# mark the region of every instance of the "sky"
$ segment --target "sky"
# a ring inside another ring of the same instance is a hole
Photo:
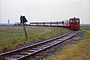
[[[80,18],[81,24],[90,24],[90,3],[89,3],[90,1],[88,0],[0,0],[0,23],[8,23],[8,19],[9,19],[11,24],[12,23],[20,22],[20,16],[23,15],[25,16],[28,21],[28,23],[33,22],[48,22],[46,21],[50,22],[54,22],[66,20],[70,20],[68,19],[71,18],[75,17]]]

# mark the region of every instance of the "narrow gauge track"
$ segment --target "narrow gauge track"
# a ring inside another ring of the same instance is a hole
[[[41,42],[28,46],[18,49],[14,50],[1,54],[0,55],[0,60],[24,60],[29,57],[33,55],[34,57],[34,54],[38,53],[45,50],[50,48],[65,41],[70,39],[75,36],[78,32],[79,31],[73,31],[69,32],[63,35],[56,37],[55,37],[51,39],[49,39],[45,41]]]

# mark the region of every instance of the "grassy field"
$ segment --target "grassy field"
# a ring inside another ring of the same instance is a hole
[[[43,39],[47,39],[51,37],[57,36],[62,33],[65,33],[69,30],[64,28],[50,27],[34,27],[36,26],[32,27],[28,26],[26,28],[28,36],[28,41],[25,40],[25,36],[23,35],[25,35],[23,29],[23,27],[21,26],[0,26],[0,51],[3,51],[10,50],[20,45],[33,41]]]
[[[74,43],[76,44],[69,44],[68,46],[64,46],[62,50],[59,50],[59,51],[54,54],[56,55],[53,55],[47,58],[43,59],[44,60],[90,60],[90,26],[83,26],[82,25],[81,30],[85,31],[85,35],[84,33],[83,37],[77,37],[76,39],[80,40],[77,42]]]

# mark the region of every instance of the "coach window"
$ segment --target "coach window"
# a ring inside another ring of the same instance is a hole
[[[66,23],[65,20],[64,23]]]
[[[66,22],[67,24],[67,21]]]
[[[66,21],[65,22],[66,24]]]
[[[67,21],[66,22],[67,24]]]
[[[68,25],[68,20],[67,23]]]
[[[66,23],[68,22],[66,21],[65,21]]]
[[[72,20],[69,21],[72,22]]]
[[[67,23],[68,25],[68,20]]]

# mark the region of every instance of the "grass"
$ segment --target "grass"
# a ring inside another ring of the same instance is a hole
[[[84,33],[83,37],[77,37],[76,39],[80,40],[78,42],[74,42],[77,44],[70,44],[66,46],[64,46],[62,50],[57,50],[59,51],[54,54],[56,55],[53,55],[42,60],[90,60],[90,26],[83,26],[82,25],[81,30],[85,31],[85,35]]]
[[[34,27],[36,26],[32,27],[28,26],[26,28],[28,37],[28,41],[27,42],[25,38],[24,34],[25,36],[23,29],[23,27],[21,26],[0,26],[0,51],[5,51],[10,50],[16,47],[29,42],[42,39],[47,39],[52,37],[57,36],[62,33],[65,33],[69,30],[64,28],[50,27]]]

